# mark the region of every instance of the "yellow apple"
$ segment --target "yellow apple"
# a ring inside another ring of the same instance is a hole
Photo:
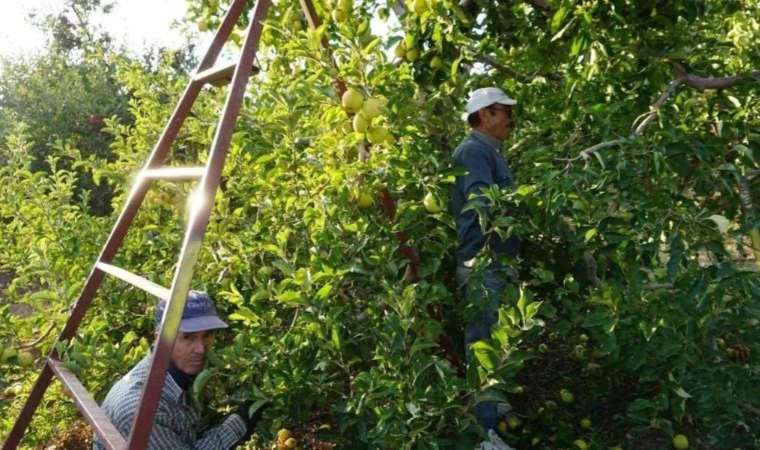
[[[283,443],[292,436],[288,429],[280,429],[277,433],[277,439],[278,443]]]

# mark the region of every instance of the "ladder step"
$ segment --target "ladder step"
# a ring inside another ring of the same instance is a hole
[[[170,292],[169,290],[140,276],[139,276],[121,268],[103,262],[99,262],[95,265],[99,270],[122,280],[160,299],[168,300]]]
[[[141,176],[150,179],[175,180],[195,180],[201,178],[205,172],[205,167],[161,167],[163,168],[151,169],[146,169],[142,171]]]
[[[237,63],[231,63],[226,65],[217,67],[213,67],[196,74],[194,78],[194,82],[203,84],[208,83],[218,87],[220,87],[230,83],[232,79]],[[253,68],[252,74],[258,73],[259,69],[254,65]]]
[[[74,401],[86,419],[91,425],[96,433],[106,446],[114,450],[126,448],[126,442],[124,438],[114,426],[109,418],[93,399],[82,384],[72,372],[64,366],[63,362],[53,358],[49,358],[47,364],[53,372],[61,381],[65,387],[65,391]]]

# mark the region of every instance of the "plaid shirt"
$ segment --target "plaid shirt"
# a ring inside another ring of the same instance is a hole
[[[154,418],[154,423],[148,445],[147,450],[226,450],[231,448],[247,433],[246,425],[243,419],[236,414],[229,415],[222,424],[200,433],[200,417],[190,404],[187,393],[180,387],[168,373]],[[130,432],[140,399],[143,385],[149,370],[150,358],[146,357],[112,387],[101,407],[117,429],[126,439]],[[95,436],[92,450],[106,450]]]

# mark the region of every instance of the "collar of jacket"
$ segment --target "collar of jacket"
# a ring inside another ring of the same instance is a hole
[[[164,385],[162,389],[162,396],[166,396],[173,401],[179,402],[185,391],[177,382],[171,372],[171,368],[170,368],[165,379]],[[130,376],[134,378],[147,381],[147,378],[149,374],[151,359],[152,354],[149,354],[135,367]],[[189,386],[193,386],[191,381]]]
[[[487,145],[496,151],[500,151],[499,150],[501,146],[501,141],[485,134],[479,131],[480,130],[472,129],[470,135],[472,138],[481,142]]]

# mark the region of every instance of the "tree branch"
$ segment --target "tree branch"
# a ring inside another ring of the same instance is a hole
[[[550,15],[552,11],[551,5],[545,0],[526,0],[526,1],[540,11],[545,15]]]
[[[636,138],[640,136],[651,123],[654,119],[658,110],[662,107],[675,90],[682,82],[679,78],[670,82],[666,88],[661,94],[657,101],[650,107],[650,110],[645,118],[633,132],[631,137]]]
[[[523,81],[528,81],[525,76],[517,72],[513,69],[504,65],[499,62],[493,57],[489,55],[478,55],[474,60],[481,63],[489,65],[494,68],[503,72],[518,80]]]
[[[587,148],[580,152],[579,156],[573,159],[583,158],[584,160],[588,160],[592,154],[602,149],[620,145],[626,142],[628,140],[623,138],[619,138],[614,140],[602,142]]]
[[[750,81],[760,82],[760,71],[754,71],[748,74],[722,77],[701,77],[689,73],[678,63],[672,61],[673,70],[675,77],[661,94],[657,101],[650,107],[650,111],[646,113],[643,120],[633,131],[628,140],[636,139],[640,137],[653,121],[660,108],[664,105],[675,90],[682,84],[695,88],[701,91],[708,89],[721,89],[729,87],[741,82]],[[627,140],[624,139],[615,139],[615,140],[603,142],[587,148],[581,151],[577,157],[569,159],[565,159],[569,164],[574,161],[580,159],[588,160],[591,154],[602,149],[621,144]]]
[[[731,76],[717,77],[703,77],[688,73],[682,65],[672,61],[673,71],[677,80],[681,80],[684,83],[701,91],[709,89],[722,89],[730,87],[738,83],[749,81],[760,82],[760,69],[747,74],[743,74]]]

